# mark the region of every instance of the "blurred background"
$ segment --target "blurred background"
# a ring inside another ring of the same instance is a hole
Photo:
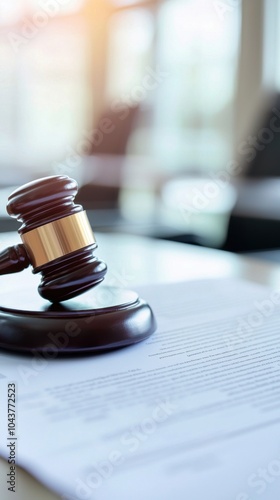
[[[273,0],[0,0],[0,231],[16,230],[19,225],[5,215],[6,198],[16,186],[42,176],[67,175],[78,180],[80,187],[79,200],[87,210],[95,230],[136,234],[247,253],[257,252],[260,257],[278,259],[280,244],[280,44],[280,1]]]

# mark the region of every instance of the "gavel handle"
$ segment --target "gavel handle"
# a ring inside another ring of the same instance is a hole
[[[0,275],[10,274],[20,272],[26,268],[31,264],[27,253],[25,248],[23,244],[19,244],[11,247],[9,247],[0,253]]]

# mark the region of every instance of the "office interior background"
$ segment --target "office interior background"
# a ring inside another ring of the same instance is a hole
[[[94,230],[136,234],[247,253],[263,258],[278,259],[280,244],[280,31],[280,2],[275,0],[10,0],[0,1],[0,231],[15,230],[19,226],[5,214],[6,197],[16,186],[40,177],[52,175],[68,175],[78,180],[80,187],[78,199],[88,211]]]

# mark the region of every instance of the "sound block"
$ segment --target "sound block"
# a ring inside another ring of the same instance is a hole
[[[40,297],[35,289],[28,288],[0,294],[0,348],[15,351],[35,354],[42,353],[49,359],[54,358],[60,354],[94,353],[100,351],[109,350],[137,343],[149,337],[156,330],[156,322],[150,306],[133,291],[111,287],[100,286],[62,304],[50,304]]]

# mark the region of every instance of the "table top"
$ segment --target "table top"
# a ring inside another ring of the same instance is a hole
[[[217,250],[158,240],[149,239],[140,237],[117,234],[96,234],[99,247],[97,251],[99,257],[107,262],[108,268],[108,274],[106,278],[106,284],[128,288],[141,285],[189,280],[235,277],[246,279],[278,288],[280,284],[280,266],[255,259],[248,258]],[[14,499],[19,500],[54,500],[59,498],[55,495],[48,491],[24,471],[18,469],[17,475],[18,489]],[[32,275],[31,270],[28,269],[19,274],[0,277],[2,287],[18,287],[25,282],[25,278],[32,279],[36,287],[37,276]],[[6,481],[7,467],[5,462],[0,459],[0,498],[7,499]],[[15,233],[1,233],[0,238],[0,251],[7,246],[19,243],[19,236]]]

